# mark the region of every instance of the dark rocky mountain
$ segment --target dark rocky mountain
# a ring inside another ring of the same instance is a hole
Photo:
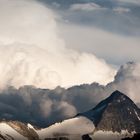
[[[96,128],[95,131],[101,130],[106,131],[120,132],[123,130],[128,130],[128,132],[135,132],[139,133],[140,131],[140,110],[131,99],[122,93],[118,91],[114,91],[109,97],[102,101],[94,108],[86,112],[78,114],[78,116],[81,115],[86,117],[93,121],[93,124],[94,122]]]

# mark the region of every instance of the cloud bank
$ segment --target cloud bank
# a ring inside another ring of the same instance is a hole
[[[37,87],[44,88],[54,88],[59,85],[63,87],[68,87],[79,84],[86,83],[98,82],[102,84],[106,84],[112,80],[115,73],[115,70],[108,64],[103,60],[98,58],[92,54],[88,53],[84,53],[69,49],[65,45],[64,40],[59,37],[59,31],[57,25],[56,19],[60,18],[48,8],[42,4],[34,0],[19,0],[21,1],[13,0],[0,0],[0,15],[1,19],[0,26],[0,53],[1,57],[0,64],[0,78],[1,76],[0,88],[4,88],[8,86],[13,86],[17,88],[23,85],[33,85]]]
[[[103,86],[97,83],[87,84],[76,86],[66,89],[58,87],[53,90],[37,88],[32,86],[24,86],[17,89],[13,88],[15,87],[10,87],[0,92],[0,118],[4,118],[9,120],[17,120],[30,123],[42,127],[46,127],[56,122],[60,122],[62,120],[73,117],[78,113],[86,111],[92,108],[116,90],[118,90],[124,93],[128,96],[138,105],[140,105],[140,97],[139,93],[140,87],[139,88],[140,80],[140,73],[139,75],[140,67],[140,63],[135,63],[129,62],[121,67],[115,76],[114,81],[105,86]]]

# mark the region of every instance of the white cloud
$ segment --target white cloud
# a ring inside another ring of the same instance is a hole
[[[59,36],[56,19],[57,15],[45,6],[40,3],[33,0],[19,0],[21,1],[13,0],[1,0],[0,3],[0,41],[0,57],[1,55],[0,64],[0,75],[1,79],[0,84],[0,88],[4,88],[8,85],[16,86],[17,88],[23,85],[34,85],[38,87],[45,88],[54,88],[59,85],[66,87],[79,84],[86,83],[98,82],[102,84],[106,84],[112,80],[115,73],[115,70],[108,64],[103,60],[98,58],[90,53],[81,53],[71,49],[66,48],[64,41]]]
[[[75,4],[71,5],[70,10],[73,11],[80,11],[78,10],[83,11],[88,11],[99,10],[103,9],[101,6],[92,2],[91,3],[87,3],[81,4],[82,3],[78,4]]]
[[[115,77],[115,78],[114,82],[109,85],[109,88],[116,89],[117,89],[123,92],[128,96],[136,103],[140,103],[140,96],[139,92],[140,88],[139,86],[140,82],[140,72],[139,74],[140,68],[140,63],[128,63],[124,65],[120,68],[120,69]]]

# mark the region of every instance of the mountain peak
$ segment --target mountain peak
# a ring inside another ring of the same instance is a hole
[[[124,97],[124,94],[118,90],[114,91],[111,95],[112,96],[122,96],[123,95]]]
[[[130,100],[128,101],[133,102],[130,98],[121,92],[117,90],[115,91],[106,99],[104,99],[110,102],[117,101],[117,102],[121,102],[126,100]]]
[[[128,130],[128,132],[134,132],[132,131],[139,132],[140,132],[140,110],[134,103],[131,99],[124,94],[119,91],[114,91],[109,97],[102,101],[92,109],[86,112],[80,114],[90,119],[94,124],[96,128],[96,130],[110,131],[114,131],[121,132],[121,130]]]

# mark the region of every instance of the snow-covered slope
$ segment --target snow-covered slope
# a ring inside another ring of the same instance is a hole
[[[5,140],[5,139],[8,140],[14,140],[12,139],[17,140],[27,140],[27,138],[20,134],[14,129],[6,123],[5,122],[1,122],[3,123],[0,123],[0,136],[1,134],[0,139]]]
[[[54,138],[65,137],[70,140],[81,140],[81,136],[85,134],[89,134],[93,132],[94,128],[95,128],[92,122],[93,121],[91,121],[85,117],[80,116],[82,117],[77,117],[70,119],[64,121],[60,123],[57,123],[47,128],[43,129],[36,129],[30,124],[25,124],[20,122],[14,121],[4,121],[0,122],[0,140],[44,140],[48,138]]]
[[[3,121],[1,122],[0,123],[0,140],[39,140],[39,136],[37,135],[36,131],[32,125],[28,124],[29,125],[16,121]]]
[[[45,129],[39,130],[37,132],[41,139],[49,138],[54,137],[60,136],[73,137],[74,140],[74,137],[80,137],[85,134],[89,134],[93,132],[95,127],[94,128],[94,124],[90,120],[85,117],[81,117],[83,116],[79,117],[78,117],[66,120],[60,123],[57,123]]]

